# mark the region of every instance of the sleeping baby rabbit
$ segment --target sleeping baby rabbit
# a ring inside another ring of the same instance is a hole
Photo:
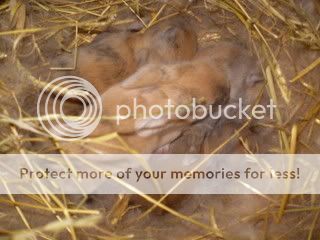
[[[215,65],[203,60],[198,59],[191,61],[182,63],[170,64],[149,64],[143,67],[130,77],[124,81],[115,85],[109,89],[102,95],[103,105],[103,113],[107,116],[115,116],[119,115],[119,106],[126,106],[133,111],[135,102],[143,106],[149,111],[153,106],[161,106],[164,110],[163,115],[155,118],[149,116],[141,117],[138,114],[136,118],[128,114],[127,118],[116,121],[104,122],[100,124],[92,136],[99,136],[116,131],[125,141],[132,148],[141,153],[152,153],[162,146],[170,143],[180,136],[186,129],[190,127],[193,123],[202,120],[194,119],[192,115],[186,116],[179,112],[180,118],[174,112],[169,119],[169,113],[165,107],[169,100],[171,101],[173,106],[190,106],[193,100],[199,104],[208,107],[225,103],[229,95],[229,89],[227,79],[225,73]],[[88,144],[86,147],[91,149],[95,148],[97,152],[109,153],[116,152],[108,147]],[[81,145],[81,151],[78,147],[74,148],[72,143],[67,149],[73,153],[86,152]]]
[[[197,48],[197,38],[196,34],[190,25],[182,18],[178,17],[176,18],[163,21],[149,28],[143,33],[118,32],[116,33],[106,32],[99,35],[96,38],[91,44],[79,48],[78,51],[77,65],[75,70],[71,72],[59,71],[54,73],[52,78],[64,75],[76,75],[85,79],[92,83],[97,89],[99,93],[103,92],[114,84],[125,79],[136,71],[140,67],[148,63],[173,63],[179,61],[190,60],[196,54]],[[72,66],[73,60],[71,56],[64,55],[54,60],[52,65],[55,67],[63,67]]]
[[[195,59],[204,59],[224,72],[230,88],[229,101],[225,104],[236,104],[241,97],[243,104],[253,104],[262,86],[263,77],[258,64],[258,60],[244,47],[236,43],[228,42],[220,42],[210,47],[200,50]],[[217,119],[208,118],[194,125],[182,134],[182,136],[170,144],[165,146],[157,152],[162,153],[200,153],[204,151],[205,140],[210,136],[216,142],[213,146],[217,146],[223,142],[221,135],[232,134],[237,128],[241,122],[235,119],[231,120],[226,119],[222,116],[221,118]],[[224,131],[227,126],[230,131]],[[230,130],[230,126],[233,126],[233,131]],[[209,147],[211,150],[215,148]],[[226,150],[226,153],[231,153]],[[210,152],[210,150],[205,151]]]

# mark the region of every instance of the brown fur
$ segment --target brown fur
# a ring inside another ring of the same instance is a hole
[[[229,91],[225,74],[213,64],[204,60],[195,60],[187,63],[168,65],[147,65],[123,82],[112,87],[102,95],[103,103],[103,111],[105,116],[116,116],[116,106],[125,104],[133,110],[133,99],[136,98],[138,103],[144,105],[148,109],[154,104],[164,106],[170,98],[174,105],[187,105],[192,103],[192,98],[202,99],[204,105],[223,104],[228,98]],[[151,119],[136,119],[130,118],[125,120],[121,120],[119,126],[115,122],[105,123],[101,123],[94,133],[94,137],[112,132],[118,132],[131,147],[142,153],[151,153],[162,146],[168,144],[181,135],[183,131],[194,123],[193,119],[180,120],[174,117],[169,121],[166,116],[162,119],[157,120]],[[110,152],[110,148],[98,147],[100,152]],[[71,153],[79,152],[78,148],[67,147]]]
[[[91,82],[97,89],[101,93],[114,84],[123,80],[135,72],[140,67],[148,63],[171,63],[181,61],[189,60],[196,54],[197,48],[197,39],[196,34],[191,27],[184,22],[184,20],[178,18],[171,20],[163,21],[156,25],[149,28],[143,33],[130,33],[126,32],[118,33],[114,33],[106,32],[99,35],[90,45],[81,47],[78,50],[77,65],[75,71],[61,72],[62,71],[54,72],[52,78],[63,75],[77,75]],[[65,67],[72,66],[72,57],[64,55],[54,60],[52,64],[53,67]]]

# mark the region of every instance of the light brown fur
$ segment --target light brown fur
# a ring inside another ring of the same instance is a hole
[[[204,60],[197,60],[181,64],[165,65],[147,65],[123,82],[112,87],[102,95],[103,103],[103,113],[107,116],[116,116],[117,112],[117,106],[125,104],[133,110],[133,99],[136,98],[138,104],[144,105],[147,109],[156,104],[164,107],[169,98],[175,106],[180,105],[190,105],[193,98],[201,100],[203,104],[207,106],[217,104],[223,104],[228,98],[229,91],[226,77],[223,71],[221,71],[214,65]],[[171,142],[181,135],[184,130],[192,125],[196,121],[193,119],[180,120],[175,117],[169,119],[165,116],[159,120],[150,119],[136,119],[130,118],[125,120],[121,120],[118,126],[116,121],[107,123],[101,123],[93,135],[97,136],[113,132],[119,133],[130,146],[139,152],[144,153],[151,153],[162,146]],[[97,148],[102,152],[110,152],[110,147],[105,148],[100,146]],[[73,153],[78,152],[79,148],[68,147],[67,149]]]
[[[91,82],[97,89],[101,93],[114,84],[119,82],[125,79],[136,71],[140,67],[148,63],[172,63],[180,61],[190,60],[196,54],[197,48],[197,39],[196,34],[191,27],[180,18],[164,21],[149,28],[143,33],[131,33],[127,32],[115,33],[106,32],[99,35],[90,45],[81,47],[78,50],[77,65],[75,71],[54,71],[52,78],[63,75],[77,75]],[[71,56],[63,55],[53,61],[52,67],[71,67],[73,60]]]

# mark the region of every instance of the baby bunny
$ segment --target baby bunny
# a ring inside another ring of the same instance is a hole
[[[212,47],[213,55],[209,57],[226,69],[230,83],[230,97],[228,105],[233,105],[237,107],[241,98],[243,108],[248,105],[254,105],[263,87],[264,79],[259,64],[258,59],[250,54],[250,52],[242,45],[226,42],[224,43],[220,43]],[[206,139],[206,151],[210,152],[217,147],[243,125],[246,118],[238,119],[240,118],[232,119],[223,116],[216,125],[213,131],[210,131]],[[221,149],[220,153],[241,153],[245,150],[240,145],[236,138]],[[249,130],[242,133],[249,136],[253,135]],[[237,112],[238,108],[233,111]],[[217,141],[218,138],[221,141]]]
[[[100,124],[92,136],[100,136],[112,132],[116,132],[124,139],[126,143],[137,151],[143,153],[152,153],[159,148],[170,143],[181,135],[183,131],[196,122],[201,120],[193,118],[193,114],[188,115],[185,107],[181,108],[177,114],[175,107],[183,105],[190,108],[191,102],[196,101],[198,105],[202,105],[208,108],[217,104],[223,104],[228,99],[229,91],[226,74],[214,65],[204,60],[193,60],[195,61],[173,64],[149,64],[143,67],[130,77],[124,81],[115,85],[107,90],[102,96],[103,104],[103,113],[107,116],[118,116],[119,121],[104,122]],[[118,107],[125,106],[133,111],[135,108],[135,100],[137,105],[142,105],[149,113],[153,106],[157,106],[163,109],[163,115],[158,115],[141,117],[138,112],[137,116],[128,115],[123,119],[118,115],[123,113]],[[97,147],[98,152],[110,153],[110,147],[90,146],[91,149]],[[78,148],[71,147],[66,148],[73,153],[79,152]],[[174,107],[168,110],[166,106],[169,100]],[[197,109],[198,115],[204,109]]]
[[[163,21],[149,28],[143,33],[138,33],[120,32],[114,33],[106,32],[99,35],[90,45],[81,47],[78,50],[77,66],[75,70],[72,74],[63,72],[54,73],[61,75],[77,75],[91,82],[97,89],[101,93],[114,84],[125,79],[136,71],[139,67],[149,63],[171,63],[179,61],[189,60],[196,54],[197,48],[197,38],[196,34],[190,26],[181,17]],[[72,61],[71,57],[65,55],[56,59],[53,64],[54,67],[61,67],[72,66]]]
[[[141,66],[147,63],[172,63],[181,61],[190,60],[195,56],[198,47],[197,36],[195,32],[187,19],[180,17],[177,18],[166,20],[146,30],[144,34],[138,34],[132,38],[135,54],[140,66]]]
[[[204,59],[224,72],[230,88],[230,94],[228,102],[225,104],[236,104],[241,97],[244,104],[253,104],[259,92],[258,90],[262,87],[262,82],[263,78],[259,68],[257,59],[250,55],[249,51],[242,46],[241,45],[229,42],[225,42],[221,43],[218,43],[211,47],[200,50],[196,58],[204,60]],[[169,145],[165,146],[160,152],[173,153],[200,153],[204,151],[209,152],[208,149],[214,150],[212,147],[220,144],[227,138],[222,138],[221,135],[226,136],[227,132],[231,135],[233,131],[225,131],[226,126],[233,126],[233,130],[234,130],[240,125],[239,120],[228,120],[222,116],[218,119],[211,119],[210,117],[192,126],[179,137]],[[223,152],[231,153],[232,149],[230,148],[225,148]],[[210,143],[207,142],[210,135]],[[212,144],[213,146],[206,146]],[[230,144],[233,146],[236,144]]]
[[[202,61],[195,61],[197,62],[169,65],[148,65],[139,70],[137,73],[122,83],[111,88],[103,94],[104,108],[104,113],[110,116],[116,116],[115,107],[121,105],[129,106],[129,109],[134,109],[134,101],[150,110],[154,106],[162,106],[165,110],[165,106],[171,99],[173,106],[189,106],[194,99],[204,105],[209,106],[216,104],[223,104],[228,97],[229,90],[223,74],[220,70]],[[169,112],[164,111],[164,113],[161,117],[157,118],[148,117],[139,119],[139,113],[137,119],[130,118],[126,120],[120,121],[119,125],[114,124],[114,128],[118,133],[125,134],[134,133],[132,140],[129,136],[128,140],[135,144],[136,148],[140,151],[147,153],[153,152],[158,148],[170,142],[179,137],[183,130],[190,127],[196,120],[192,116],[180,118],[173,114],[172,119],[169,116]],[[119,100],[119,93],[124,97]],[[141,147],[139,143],[136,138],[140,139]]]

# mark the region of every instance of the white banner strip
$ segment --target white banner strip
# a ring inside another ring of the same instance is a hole
[[[83,194],[132,194],[136,193],[155,194],[164,194],[168,193],[179,194],[304,194],[320,194],[320,155],[199,155],[121,155],[98,155],[16,155],[0,155],[0,194]]]

